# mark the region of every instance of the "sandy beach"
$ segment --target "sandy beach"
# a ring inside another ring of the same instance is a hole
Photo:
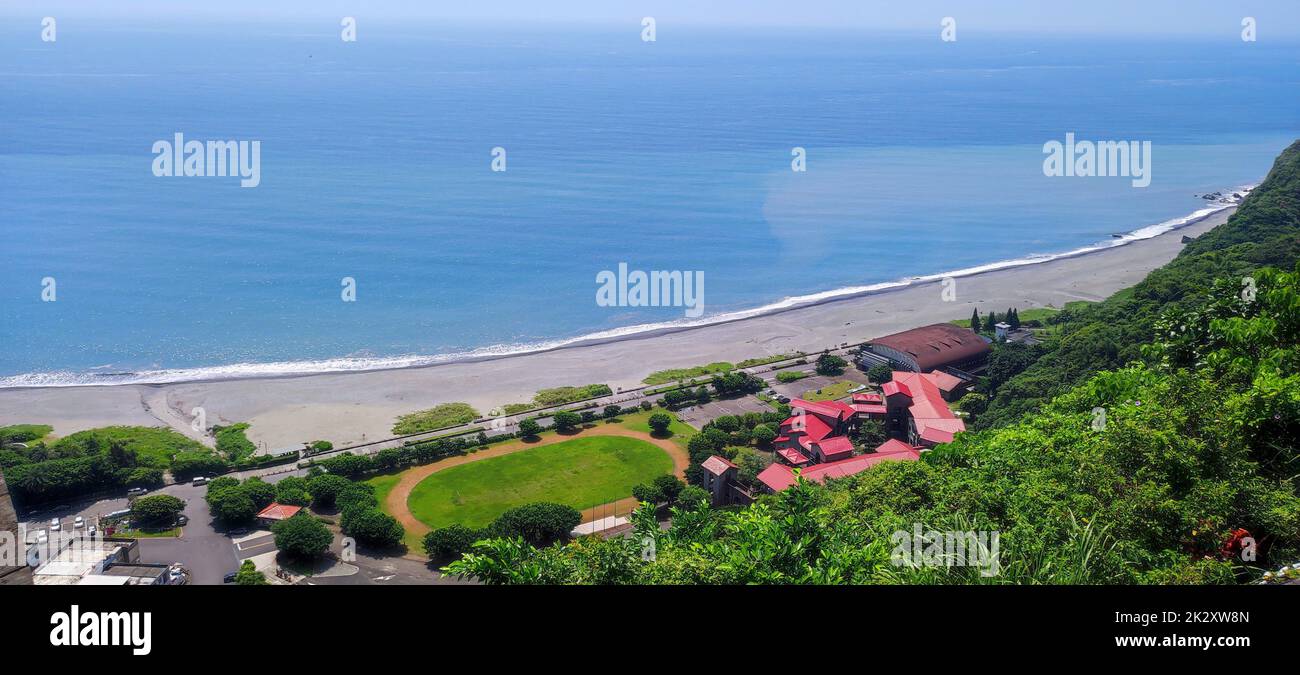
[[[167,425],[196,438],[189,425],[191,409],[202,406],[209,424],[250,421],[249,438],[268,450],[296,447],[303,441],[326,439],[340,445],[388,437],[396,416],[450,401],[466,401],[483,412],[505,403],[527,401],[540,388],[603,382],[615,388],[634,387],[651,371],[795,351],[817,351],[830,346],[861,341],[916,326],[968,317],[975,306],[982,311],[1063,305],[1074,300],[1098,301],[1141,280],[1148,272],[1168,262],[1182,249],[1182,236],[1197,236],[1225,221],[1236,207],[1219,211],[1198,222],[1146,240],[1078,256],[958,278],[955,301],[944,301],[939,281],[863,296],[851,297],[727,323],[603,343],[493,359],[395,370],[172,384],[0,389],[0,424],[49,423],[59,435],[108,424]]]

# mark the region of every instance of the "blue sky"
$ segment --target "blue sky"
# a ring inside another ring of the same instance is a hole
[[[643,15],[656,17],[662,35],[672,24],[706,26],[828,27],[869,30],[936,30],[942,16],[956,17],[960,31],[1231,36],[1239,34],[1242,17],[1251,16],[1257,19],[1259,39],[1300,37],[1300,0],[1265,0],[1238,2],[1227,0],[917,0],[896,1],[846,0],[127,0],[10,0],[0,11],[3,15],[140,18],[145,22],[191,18],[195,20],[246,19],[282,20],[288,18],[308,21],[348,15],[364,20],[420,20],[487,23],[637,23]]]

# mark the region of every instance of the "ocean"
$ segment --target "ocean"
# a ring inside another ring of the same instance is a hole
[[[1300,45],[1295,43],[983,34],[965,30],[954,44],[932,32],[877,34],[844,31],[661,29],[654,43],[641,42],[639,26],[364,24],[349,44],[333,23],[138,24],[62,21],[54,44],[40,42],[38,20],[0,26],[0,226],[6,262],[0,266],[0,386],[156,382],[390,367],[533,349],[687,322],[708,322],[889,283],[1118,243],[1167,230],[1214,205],[1196,195],[1257,184],[1278,152],[1300,135]],[[1044,176],[1043,145],[1069,133],[1080,139],[1150,141],[1150,186],[1135,188],[1129,178]],[[245,189],[235,177],[155,176],[153,145],[179,133],[187,139],[259,141],[260,183]],[[704,277],[703,316],[689,318],[681,307],[601,306],[596,276],[623,263],[632,270],[675,270]],[[791,171],[794,148],[803,148],[807,171]],[[505,171],[493,171],[494,148],[505,149]]]

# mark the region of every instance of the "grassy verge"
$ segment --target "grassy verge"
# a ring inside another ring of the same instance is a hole
[[[438,405],[433,408],[400,416],[392,429],[393,433],[399,435],[405,435],[449,427],[468,423],[480,417],[478,411],[468,404],[461,402],[451,402]]]
[[[834,400],[842,398],[848,395],[849,390],[855,387],[861,386],[859,383],[847,380],[834,383],[826,386],[818,390],[809,390],[801,397],[805,400],[814,402]]]
[[[737,367],[734,363],[722,361],[688,368],[667,369],[654,372],[641,381],[647,385],[655,385],[671,383],[719,373],[729,372]]]

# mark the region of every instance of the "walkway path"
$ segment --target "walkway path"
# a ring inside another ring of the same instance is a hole
[[[387,495],[385,506],[386,511],[397,519],[407,531],[421,536],[432,529],[412,516],[407,504],[412,489],[431,474],[459,465],[583,437],[600,436],[617,436],[637,439],[654,444],[664,450],[672,458],[676,475],[681,478],[688,463],[686,450],[670,439],[654,437],[646,433],[632,430],[613,424],[602,424],[568,435],[555,434],[531,443],[515,440],[468,455],[458,455],[429,464],[411,468],[402,473],[398,482]],[[618,502],[626,512],[636,502],[630,498]]]

